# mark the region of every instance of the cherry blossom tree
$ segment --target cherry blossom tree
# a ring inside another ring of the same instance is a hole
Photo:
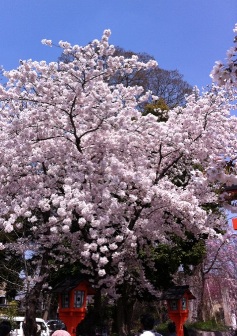
[[[230,230],[219,239],[208,239],[206,246],[206,256],[201,264],[197,266],[191,279],[192,287],[195,291],[195,295],[197,300],[197,317],[199,321],[213,318],[218,311],[214,311],[214,304],[222,305],[225,315],[225,322],[230,324],[231,311],[235,311],[237,302],[236,294],[237,280],[236,265],[237,261],[236,254],[236,242],[237,236]]]
[[[129,73],[114,73],[109,79],[110,83],[121,83],[126,86],[142,86],[145,91],[149,90],[161,100],[170,108],[176,106],[185,105],[185,96],[192,93],[192,86],[183,79],[183,75],[178,72],[178,70],[166,70],[161,68],[157,65],[151,68],[146,68],[137,70],[136,68]],[[153,56],[143,52],[141,53],[136,53],[132,51],[124,49],[116,45],[115,50],[113,55],[119,57],[121,56],[129,59],[133,56],[138,57],[138,60],[145,63],[152,60],[155,60]],[[72,52],[66,55],[64,53],[59,57],[59,61],[68,63],[73,61],[74,57],[74,52],[72,49]]]
[[[60,41],[59,45],[65,54],[74,53],[74,60],[68,63],[23,61],[17,69],[3,73],[8,79],[7,86],[0,86],[0,152],[1,156],[0,179],[0,229],[9,233],[14,231],[18,237],[12,242],[1,243],[1,249],[22,256],[31,251],[28,261],[35,270],[24,277],[28,291],[26,309],[27,320],[33,334],[36,302],[41,290],[47,285],[50,270],[60,268],[64,263],[80,261],[83,269],[98,288],[102,288],[113,298],[119,298],[118,286],[124,283],[131,284],[136,281],[138,291],[144,289],[156,296],[157,290],[147,276],[146,268],[154,269],[155,263],[149,258],[150,248],[161,244],[173,244],[172,235],[185,238],[187,231],[197,237],[202,235],[213,236],[226,224],[225,217],[207,205],[220,202],[216,190],[224,184],[233,183],[235,175],[225,175],[221,167],[226,157],[233,157],[236,152],[236,117],[230,117],[230,108],[223,90],[214,90],[200,95],[196,89],[187,99],[186,105],[169,110],[167,120],[159,123],[153,114],[142,116],[138,105],[152,102],[153,97],[139,86],[127,87],[122,84],[110,83],[109,79],[116,74],[126,75],[135,70],[157,67],[155,61],[141,63],[135,55],[130,58],[113,55],[114,47],[107,42],[111,31],[105,30],[101,40],[95,40],[83,47]],[[43,40],[44,44],[52,46],[52,40]],[[145,262],[140,256],[141,250],[146,254]]]
[[[112,80],[113,81],[121,83],[131,86],[138,85],[142,86],[146,90],[150,90],[155,95],[157,95],[161,99],[171,108],[177,106],[181,106],[185,104],[185,96],[186,96],[192,93],[192,86],[184,80],[182,75],[176,70],[167,70],[160,68],[158,65],[152,69],[148,69],[123,76],[119,75],[115,76]],[[117,46],[114,55],[118,56],[122,56],[130,58],[134,54],[138,56],[139,61],[146,62],[154,58],[150,55],[146,53],[135,53],[132,51],[127,51]]]
[[[211,78],[212,78],[215,83],[216,81],[218,85],[223,86],[227,85],[232,86],[230,85],[236,86],[237,80],[237,48],[236,44],[230,48],[227,52],[226,56],[226,63],[225,63],[221,61],[217,61],[211,73]],[[237,43],[237,23],[234,28],[233,31],[235,33],[234,42],[235,43]]]
[[[213,82],[217,84],[220,88],[225,90],[225,94],[228,95],[229,102],[232,102],[232,109],[236,114],[237,106],[236,100],[237,96],[237,23],[233,31],[235,35],[234,40],[234,45],[227,51],[226,56],[225,62],[217,61],[214,66],[210,75],[213,80]]]
[[[198,287],[196,282],[199,294],[200,292],[198,315],[199,320],[204,320],[204,297],[207,293],[206,288],[208,280],[211,279],[211,283],[217,284],[219,288],[227,288],[231,294],[232,299],[230,303],[230,308],[234,308],[236,301],[234,293],[236,289],[236,255],[235,251],[236,241],[236,235],[235,235],[227,229],[227,233],[220,239],[209,240],[207,244],[207,255],[203,262],[198,266],[196,274],[199,278]],[[236,45],[227,50],[227,55],[226,62],[217,61],[211,73],[211,77],[216,85],[212,88],[225,96],[229,103],[229,108],[232,112],[236,110],[237,76],[237,49]],[[223,181],[223,185],[218,192],[225,201],[225,209],[233,213],[236,213],[236,193],[231,191],[236,184],[236,148],[234,142],[232,147],[233,151],[232,154],[223,161],[223,157],[218,158],[217,161],[218,162],[213,171],[216,179],[218,175],[218,178]],[[235,35],[237,34],[237,25],[236,23],[234,30]],[[237,35],[234,39],[235,44],[237,41]]]

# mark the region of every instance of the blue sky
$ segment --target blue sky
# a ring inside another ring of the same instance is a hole
[[[0,64],[7,70],[18,67],[20,59],[28,59],[52,61],[57,60],[59,53],[59,49],[46,47],[40,43],[43,38],[52,39],[55,44],[60,40],[68,41],[74,44],[84,45],[94,39],[99,39],[104,29],[111,29],[112,33],[110,43],[135,52],[146,52],[152,55],[158,62],[160,67],[169,70],[178,69],[191,85],[196,85],[200,88],[210,83],[209,74],[216,60],[224,59],[228,48],[232,46],[234,25],[237,21],[237,0],[0,0],[0,41],[1,45]]]

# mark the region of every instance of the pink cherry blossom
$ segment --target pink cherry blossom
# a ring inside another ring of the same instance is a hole
[[[137,57],[126,58],[114,56],[114,47],[109,44],[110,31],[106,29],[100,41],[95,40],[83,47],[60,41],[59,45],[65,55],[73,55],[72,62],[52,62],[25,60],[17,69],[4,73],[8,80],[6,86],[0,86],[0,154],[1,158],[0,177],[0,229],[9,232],[14,231],[19,238],[0,247],[10,252],[24,255],[27,250],[33,252],[27,262],[34,265],[36,281],[46,282],[50,267],[59,268],[65,263],[79,261],[87,274],[93,278],[99,276],[98,286],[105,287],[116,297],[116,285],[128,279],[133,269],[139,269],[139,284],[154,293],[155,289],[146,277],[144,267],[139,258],[139,251],[149,244],[154,247],[160,242],[169,244],[170,233],[183,237],[187,230],[197,236],[203,233],[215,236],[217,227],[222,228],[226,226],[225,213],[217,213],[205,209],[206,204],[220,202],[217,190],[236,181],[236,167],[232,174],[226,174],[223,168],[227,158],[232,159],[236,158],[237,138],[237,119],[231,115],[231,104],[225,87],[221,88],[214,86],[210,91],[201,93],[195,88],[183,107],[177,107],[169,111],[167,122],[158,122],[154,115],[143,116],[141,112],[143,102],[152,102],[152,92],[144,92],[141,87],[128,87],[113,82],[114,76],[128,76],[142,69],[150,69],[158,64],[154,61],[143,63],[138,61]],[[213,73],[219,74],[223,66],[218,63]],[[44,44],[52,46],[51,40],[43,40]]]

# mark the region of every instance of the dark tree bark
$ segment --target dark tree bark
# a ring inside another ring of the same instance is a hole
[[[114,331],[120,336],[130,336],[132,327],[133,317],[134,306],[136,301],[136,299],[132,297],[131,296],[129,292],[130,287],[125,284],[123,286],[121,297],[117,300],[115,309],[114,326]]]
[[[37,308],[38,308],[42,289],[49,276],[48,262],[49,258],[49,251],[45,251],[42,257],[41,262],[37,267],[39,268],[39,273],[38,275],[41,280],[35,283],[34,286],[28,288],[27,292],[25,296],[25,320],[23,324],[23,328],[24,336],[39,336],[40,334],[37,330],[36,318]],[[32,262],[33,260],[35,258],[32,258]]]
[[[38,301],[42,287],[42,283],[37,283],[26,295],[25,301],[26,300],[25,320],[23,324],[23,328],[24,336],[37,336],[36,312],[36,309]]]

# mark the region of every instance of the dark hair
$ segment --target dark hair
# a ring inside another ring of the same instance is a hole
[[[189,336],[189,334],[188,330],[184,324],[183,327],[183,332],[184,336]]]
[[[171,333],[175,333],[176,331],[176,326],[174,322],[170,322],[170,324],[169,322],[167,327],[169,332]]]
[[[11,323],[9,321],[5,320],[3,320],[0,324],[0,336],[6,336],[10,333],[11,329]]]
[[[149,314],[145,314],[140,317],[140,321],[142,325],[144,330],[152,330],[154,326],[155,321],[154,320],[153,316],[152,316]]]

